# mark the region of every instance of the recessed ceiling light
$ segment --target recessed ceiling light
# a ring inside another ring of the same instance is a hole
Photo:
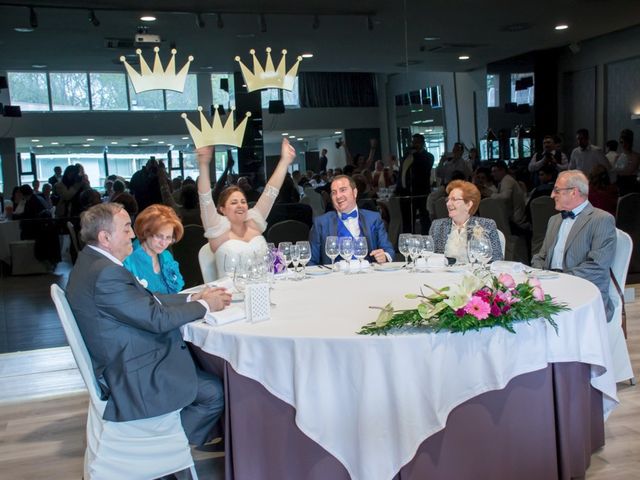
[[[559,24],[554,27],[554,29],[559,31],[568,29],[570,27],[566,24]]]
[[[93,138],[86,138],[86,140],[87,142],[94,141],[96,140]]]
[[[287,132],[285,132],[280,135],[284,136],[288,136],[290,134]]]
[[[190,138],[188,137],[184,136],[186,137],[181,137],[182,140],[187,140]]]
[[[36,148],[43,148],[43,145],[39,144],[40,145],[36,145]]]
[[[140,17],[140,19],[141,21],[150,22],[156,21],[156,17],[151,15],[144,15]]]
[[[116,145],[119,143],[116,141],[112,141],[111,143],[112,145]]]
[[[32,68],[39,69],[43,69],[47,67],[47,65],[43,64],[32,64]]]
[[[462,55],[457,58],[460,60],[469,60],[470,58],[470,56],[466,55]]]
[[[134,147],[138,147],[138,144],[132,144],[129,146]]]
[[[85,147],[89,147],[92,145],[88,144],[84,144],[81,146]]]
[[[35,143],[39,142],[41,140],[37,139],[32,139],[31,141]]]
[[[302,141],[305,139],[302,137],[298,137],[297,139],[298,141]]]
[[[34,31],[34,29],[29,27],[16,27],[13,29],[17,32],[22,33],[29,33]]]
[[[295,135],[290,135],[289,138],[292,139],[296,138]]]
[[[303,53],[301,56],[301,57],[306,58],[313,58],[313,53],[309,53],[311,52],[307,53]]]
[[[141,141],[145,142],[150,140],[148,139],[150,138],[141,138]]]
[[[158,141],[158,144],[163,144],[166,142],[162,141]]]
[[[246,84],[242,84],[242,87],[246,88],[248,86]]]
[[[51,142],[51,145],[59,145],[59,142]]]
[[[440,37],[432,36],[422,38],[426,41],[435,41],[440,40]]]

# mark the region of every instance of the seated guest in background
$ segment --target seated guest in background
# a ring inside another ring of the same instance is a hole
[[[377,196],[375,192],[370,188],[365,176],[362,174],[356,174],[352,176],[352,178],[356,185],[357,193],[358,191],[357,200],[357,204],[359,208],[376,211],[377,209],[377,205],[376,200]]]
[[[544,165],[537,171],[538,179],[538,186],[532,190],[529,198],[529,202],[534,199],[541,196],[550,196],[552,192],[557,175],[557,171],[555,167],[551,165]]]
[[[86,210],[92,206],[102,203],[102,198],[100,194],[97,190],[89,188],[85,190],[80,194],[79,201],[79,209],[80,213]]]
[[[172,195],[167,176],[166,171],[163,167],[158,174],[163,204],[173,209],[180,219],[182,225],[202,225],[197,188],[194,181],[188,179],[181,183],[181,187],[179,193],[178,200]]]
[[[355,238],[361,236],[366,237],[370,252],[367,259],[379,263],[392,261],[395,252],[389,240],[380,213],[363,209],[358,209],[357,204],[358,191],[352,178],[342,175],[334,178],[331,184],[331,198],[335,211],[329,212],[315,218],[310,234],[311,254],[311,264],[324,264],[331,263],[324,250],[326,236],[350,237]]]
[[[151,292],[169,294],[180,292],[184,286],[184,281],[179,269],[179,266],[167,248],[182,238],[184,229],[175,212],[169,207],[157,204],[148,207],[137,216],[134,226],[134,230],[137,238],[133,243],[133,253],[124,260],[124,266],[140,281],[146,281],[146,286]]]
[[[42,188],[42,192],[41,196],[45,202],[47,206],[49,211],[51,211],[53,207],[52,196],[52,187],[49,183],[45,183]]]
[[[30,185],[24,183],[19,189],[21,199],[17,205],[23,207],[18,210],[14,210],[13,215],[13,220],[24,219],[33,219],[47,217],[51,216],[46,203],[40,195],[36,195]]]
[[[610,280],[610,271],[616,248],[616,229],[614,217],[608,213],[592,206],[588,200],[589,192],[589,184],[586,176],[580,170],[571,170],[559,173],[552,196],[555,202],[555,208],[560,212],[550,218],[541,250],[532,258],[531,267],[555,270],[581,277],[594,283],[599,289],[603,299],[608,321],[612,319],[613,307],[608,295]]]
[[[601,149],[594,145],[590,144],[590,139],[588,130],[583,128],[576,131],[576,139],[578,146],[571,152],[569,164],[569,169],[577,169],[582,171],[587,176],[589,175],[593,167],[598,164],[604,165],[608,170],[611,168],[609,162],[603,153]]]
[[[528,170],[534,174],[540,170],[544,166],[550,166],[556,170],[556,172],[568,169],[568,158],[560,151],[555,150],[555,144],[554,137],[550,135],[546,135],[543,140],[543,151],[534,153],[528,166]]]
[[[497,192],[497,190],[493,183],[491,175],[491,170],[487,167],[479,167],[476,168],[472,177],[472,181],[477,187],[481,194],[481,198],[488,198]],[[463,178],[452,178],[455,179],[465,179]]]
[[[589,191],[588,198],[590,203],[596,208],[602,209],[615,217],[617,209],[618,198],[619,198],[618,188],[615,184],[611,184],[609,174],[603,166],[598,165],[593,168],[589,178]]]
[[[471,238],[478,227],[486,234],[492,244],[492,257],[490,261],[503,260],[502,250],[495,222],[491,219],[473,216],[478,209],[481,198],[480,192],[474,184],[463,180],[453,180],[447,186],[447,207],[449,214],[449,218],[433,220],[429,233],[433,239],[435,253],[441,253],[450,258],[455,258],[457,262],[466,263],[468,259],[467,250],[467,240]]]
[[[465,176],[465,180],[471,177],[472,171],[467,161],[463,158],[464,146],[461,142],[455,142],[454,146],[451,154],[444,154],[441,159],[436,169],[436,175],[441,184],[448,184],[451,180],[453,171],[461,171]]]
[[[197,368],[182,338],[179,327],[192,321],[203,318],[207,312],[220,310],[230,304],[231,296],[222,289],[205,288],[202,292],[190,295],[154,295],[140,284],[121,264],[131,252],[133,234],[129,215],[119,204],[101,203],[84,212],[81,217],[81,238],[87,245],[80,253],[68,280],[66,295],[91,358],[92,367],[106,404],[103,416],[104,420],[120,422],[155,417],[181,409],[180,415],[189,443],[201,445],[211,440],[214,425],[220,417],[224,406],[223,386],[219,378]]]
[[[640,156],[637,152],[633,151],[633,139],[634,135],[632,131],[628,129],[623,129],[620,135],[620,144],[622,148],[622,152],[617,159],[613,171],[617,178],[616,182],[621,196],[630,193],[636,192],[638,188],[637,177],[638,171],[640,164]]]
[[[138,211],[138,205],[136,200],[134,196],[127,192],[125,184],[122,180],[119,179],[114,181],[113,186],[113,194],[111,198],[111,202],[117,203],[121,204],[130,215],[132,219],[137,215]]]

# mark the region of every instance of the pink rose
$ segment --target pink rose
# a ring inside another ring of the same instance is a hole
[[[502,313],[500,308],[495,302],[493,305],[492,303],[490,310],[490,314],[495,317],[498,317]]]
[[[496,295],[496,300],[505,304],[509,305],[514,302],[514,298],[510,291],[506,291],[508,292],[497,292]]]
[[[479,320],[483,320],[488,318],[491,309],[489,303],[483,299],[477,296],[473,296],[464,308],[464,310],[467,314],[471,314]]]
[[[498,280],[501,284],[507,288],[514,288],[516,285],[515,281],[511,275],[506,273],[501,273],[498,278]]]
[[[529,285],[530,285],[533,287],[540,287],[541,289],[541,283],[538,278],[534,277],[530,277],[528,280]]]
[[[543,301],[545,300],[545,296],[543,290],[538,286],[537,286],[533,288],[532,293],[534,298],[539,301]]]

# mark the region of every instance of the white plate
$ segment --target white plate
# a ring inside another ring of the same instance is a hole
[[[531,272],[531,275],[539,279],[543,280],[550,279],[554,279],[559,277],[559,273],[557,272],[550,271],[546,270],[535,270]]]
[[[404,265],[405,264],[397,263],[388,263],[378,264],[376,263],[372,265],[376,271],[388,271],[386,272],[398,271],[402,269]]]
[[[312,276],[321,276],[326,275],[332,273],[332,271],[328,269],[316,267],[317,268],[307,268],[306,270],[306,274]]]

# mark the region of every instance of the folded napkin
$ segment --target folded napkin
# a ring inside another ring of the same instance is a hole
[[[431,268],[435,268],[447,266],[448,262],[444,254],[435,253],[428,256],[426,260],[427,267]]]
[[[493,273],[511,273],[515,274],[524,272],[525,267],[522,263],[518,262],[506,261],[496,261],[491,264],[490,269]]]
[[[222,325],[245,319],[245,311],[244,307],[234,306],[229,306],[222,310],[214,312],[210,312],[206,314],[204,318],[207,323],[211,325]]]
[[[340,271],[345,272],[349,271],[350,272],[356,272],[361,270],[364,271],[371,267],[370,263],[366,260],[362,260],[362,266],[360,266],[360,262],[353,260],[349,263],[341,259],[337,264]]]

